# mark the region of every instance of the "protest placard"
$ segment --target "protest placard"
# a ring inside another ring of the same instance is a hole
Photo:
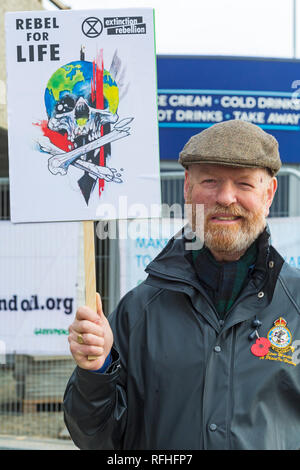
[[[85,221],[85,253],[87,304],[95,309],[95,289],[94,220],[145,217],[145,210],[150,216],[152,205],[160,206],[160,191],[155,40],[154,29],[154,12],[151,8],[139,9],[46,11],[16,12],[6,14],[7,85],[11,218],[12,222]]]
[[[138,203],[149,209],[151,204],[160,203],[160,192],[157,105],[156,64],[153,13],[152,9],[128,9],[122,10],[15,12],[6,14],[9,159],[11,207],[11,222],[32,222],[105,219],[135,217],[132,206]],[[120,207],[120,199],[127,202]]]

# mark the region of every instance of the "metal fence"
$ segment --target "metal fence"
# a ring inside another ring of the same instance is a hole
[[[0,435],[7,435],[56,438],[69,438],[63,419],[62,404],[63,394],[68,380],[74,368],[75,364],[72,358],[60,356],[33,356],[16,354],[7,354],[3,357],[4,351],[0,351]],[[10,220],[9,183],[8,178],[0,178],[0,220]]]
[[[0,364],[0,434],[23,436],[52,437],[69,437],[63,421],[62,404],[62,399],[66,384],[74,368],[75,364],[70,357],[41,357],[13,354],[5,356],[5,364]],[[118,240],[100,240],[96,238],[96,269],[97,289],[102,295],[104,311],[108,313],[113,310],[119,299],[119,273]],[[278,177],[279,181],[279,188],[272,207],[270,216],[284,217],[299,215],[300,208],[297,203],[300,196],[300,173],[295,169],[284,169]],[[161,178],[162,202],[171,205],[175,203],[183,205],[183,183],[184,173],[180,171],[162,171]],[[8,221],[10,217],[9,200],[9,180],[4,178],[0,180],[0,219]]]
[[[7,435],[59,438],[69,438],[68,433],[63,422],[62,403],[63,392],[74,367],[73,359],[61,357],[38,357],[13,354],[6,357],[6,363],[0,366],[0,433]]]

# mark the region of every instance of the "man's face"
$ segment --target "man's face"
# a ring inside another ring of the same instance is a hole
[[[232,167],[209,164],[192,164],[185,174],[184,196],[186,204],[204,204],[204,242],[217,259],[226,259],[226,255],[238,254],[237,259],[241,256],[263,230],[266,225],[266,220],[277,186],[277,180],[268,175],[267,171],[263,169]],[[200,227],[195,227],[196,235],[202,233]]]

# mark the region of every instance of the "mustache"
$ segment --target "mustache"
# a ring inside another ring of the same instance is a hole
[[[206,218],[208,218],[221,213],[224,215],[228,216],[243,217],[247,217],[249,216],[249,212],[237,204],[233,204],[229,207],[225,207],[219,204],[217,204],[212,208],[208,209],[206,213]]]

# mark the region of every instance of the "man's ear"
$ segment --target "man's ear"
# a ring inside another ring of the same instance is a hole
[[[266,212],[265,216],[267,217],[269,214],[269,210],[272,204],[278,185],[277,179],[276,177],[272,177],[269,182],[267,190],[266,208]]]

